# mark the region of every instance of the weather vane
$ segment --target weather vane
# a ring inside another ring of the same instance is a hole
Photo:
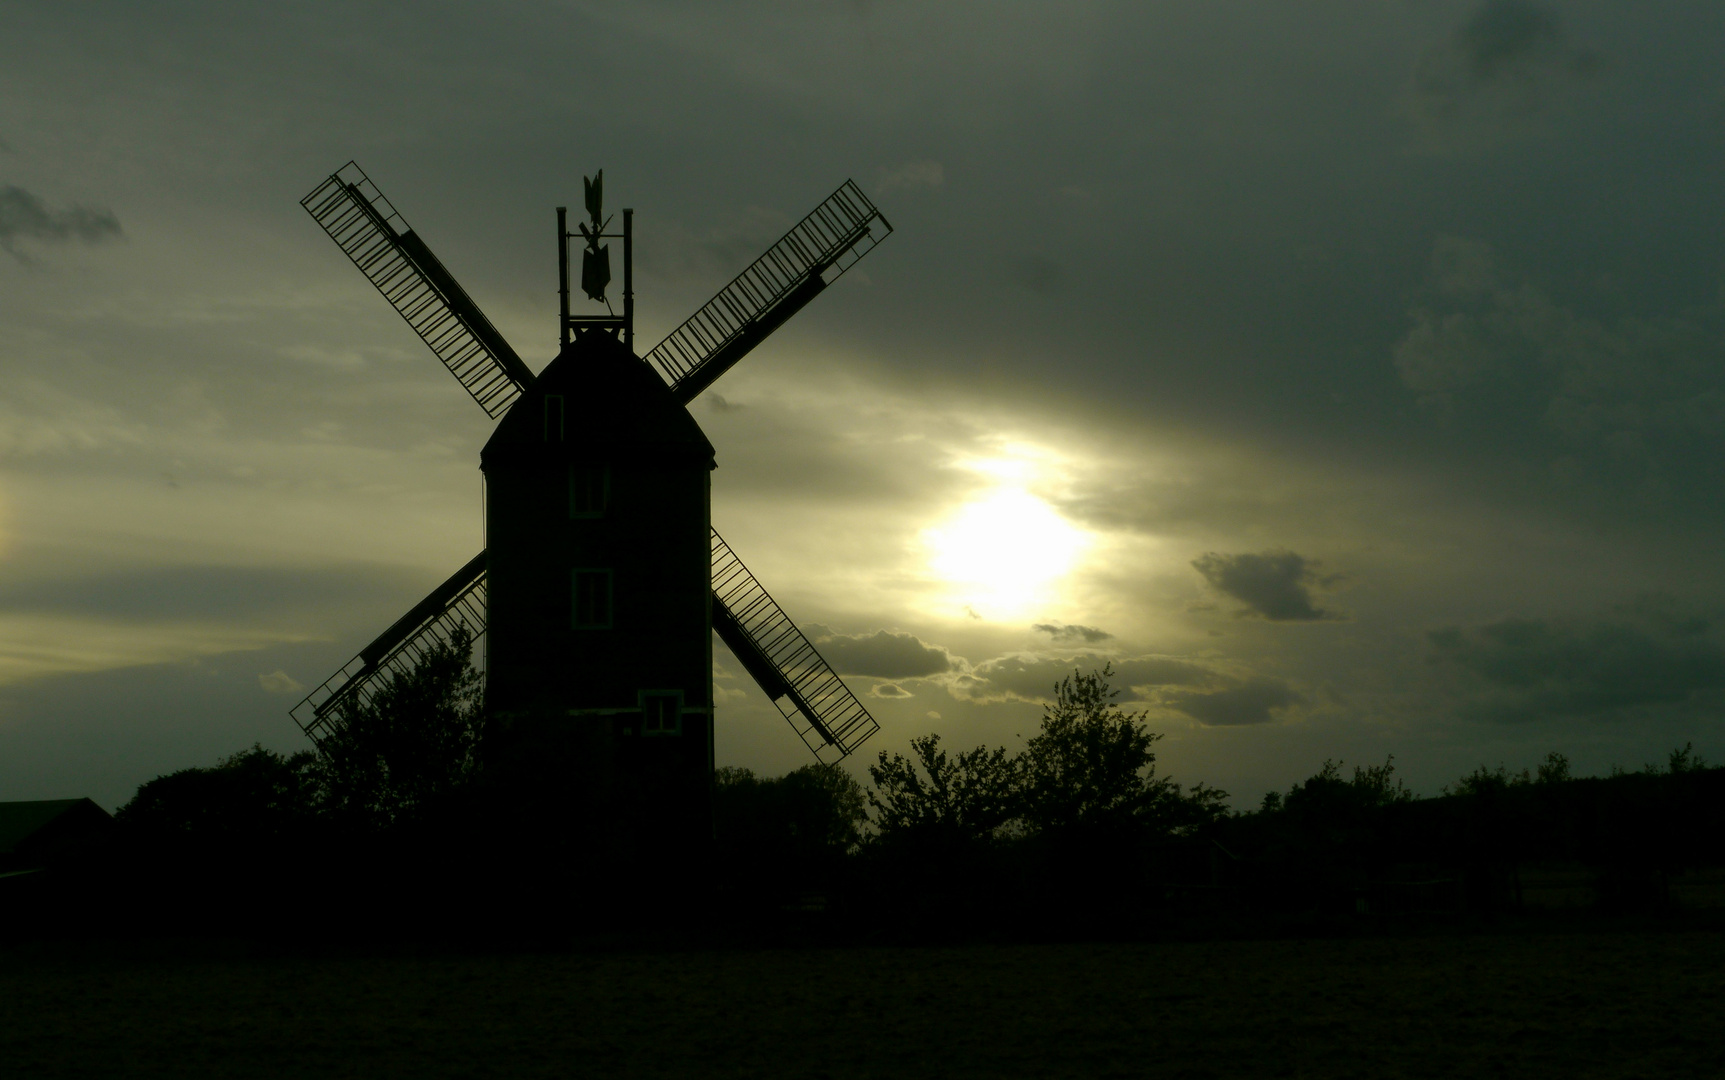
[[[580,327],[610,328],[614,334],[621,329],[624,345],[633,351],[632,208],[623,209],[623,232],[606,233],[612,219],[602,216],[603,169],[590,178],[584,177],[584,199],[589,221],[578,223],[579,236],[586,242],[582,254],[581,289],[592,301],[606,304],[607,316],[571,316],[569,286],[569,241],[575,236],[567,230],[567,207],[557,207],[559,242],[560,292],[561,311],[560,346],[569,345],[573,331]],[[611,275],[608,244],[600,243],[603,239],[619,237],[624,241],[624,279],[623,314],[618,316],[605,294]]]

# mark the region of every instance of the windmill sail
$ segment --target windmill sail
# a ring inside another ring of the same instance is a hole
[[[660,372],[680,404],[689,402],[890,233],[892,227],[855,184],[848,180],[645,357]]]
[[[351,161],[301,200],[302,205],[394,307],[492,418],[500,417],[535,377],[436,257],[358,166]]]
[[[306,733],[316,739],[337,721],[338,707],[349,700],[366,703],[391,675],[408,673],[431,647],[447,642],[458,626],[464,625],[475,642],[485,633],[487,554],[482,551],[298,704],[290,714]]]
[[[713,627],[740,662],[773,701],[816,757],[827,764],[844,758],[878,729],[878,724],[810,642],[747,569],[715,530],[712,534]]]

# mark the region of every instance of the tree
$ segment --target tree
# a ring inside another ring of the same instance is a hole
[[[1199,783],[1186,794],[1172,779],[1156,776],[1154,745],[1162,736],[1148,731],[1145,712],[1124,712],[1115,700],[1119,692],[1110,688],[1111,665],[1087,675],[1075,672],[1055,686],[1055,703],[1045,707],[1040,732],[1029,741],[1023,756],[1021,805],[1023,819],[1028,830],[1050,836],[1165,834],[1188,829],[1223,814],[1226,793]]]
[[[160,840],[200,843],[244,839],[255,840],[292,833],[309,825],[316,815],[322,794],[314,754],[305,750],[287,756],[256,746],[225,758],[212,767],[195,767],[160,776],[140,786],[133,799],[118,811],[115,819],[136,834]]]
[[[887,843],[919,842],[943,846],[977,844],[995,839],[1018,815],[1019,763],[1002,748],[991,750],[983,746],[951,756],[939,746],[938,734],[910,740],[914,759],[881,751],[877,763],[867,767],[874,786],[866,795],[880,839]]]
[[[1401,778],[1394,776],[1393,755],[1387,755],[1385,763],[1381,766],[1355,767],[1350,786],[1362,803],[1369,806],[1380,807],[1412,802],[1417,797]]]
[[[785,793],[786,822],[794,844],[799,848],[812,852],[845,854],[855,849],[862,840],[862,826],[867,822],[866,797],[863,788],[854,777],[836,764],[803,765],[778,781]]]
[[[1668,774],[1675,775],[1703,771],[1708,767],[1704,758],[1694,752],[1692,742],[1687,742],[1683,748],[1672,750],[1668,758]]]
[[[841,856],[853,850],[862,841],[861,827],[867,820],[864,791],[854,778],[837,765],[806,765],[780,778],[761,778],[745,767],[719,767],[714,774],[715,824],[721,845],[736,852],[794,858]]]
[[[1391,754],[1381,766],[1355,766],[1351,780],[1342,778],[1341,762],[1327,759],[1319,771],[1308,779],[1292,786],[1285,796],[1274,793],[1266,794],[1263,810],[1282,813],[1299,822],[1299,827],[1313,834],[1332,834],[1332,840],[1342,832],[1357,831],[1377,819],[1379,810],[1415,801],[1415,795],[1395,773]]]
[[[739,898],[757,902],[766,897],[771,911],[788,899],[825,892],[839,879],[846,858],[859,846],[866,817],[864,791],[854,778],[837,765],[807,765],[779,778],[760,778],[746,768],[722,767],[714,773],[714,823],[720,887]]]
[[[406,671],[392,672],[368,699],[352,696],[339,705],[333,730],[320,741],[320,768],[331,812],[352,823],[381,826],[422,816],[431,806],[466,785],[476,775],[483,724],[482,700],[483,676],[471,665],[472,635],[463,623],[445,641],[434,644]]]

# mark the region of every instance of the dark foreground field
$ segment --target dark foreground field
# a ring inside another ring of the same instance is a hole
[[[147,947],[36,946],[0,953],[0,1071],[9,1077],[760,1076],[836,1077],[1071,1076],[1549,1077],[1725,1075],[1725,936],[1713,933],[1622,933],[1157,944],[658,952],[631,951],[423,957],[283,957],[235,949]]]

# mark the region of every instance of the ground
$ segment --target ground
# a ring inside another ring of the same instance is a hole
[[[473,955],[318,956],[269,954],[251,946],[27,946],[0,951],[0,1058],[10,1077],[522,1077],[545,1076],[859,1077],[1146,1076],[1196,1077],[1725,1076],[1725,933],[1594,932],[1252,942],[672,951],[615,950]]]

